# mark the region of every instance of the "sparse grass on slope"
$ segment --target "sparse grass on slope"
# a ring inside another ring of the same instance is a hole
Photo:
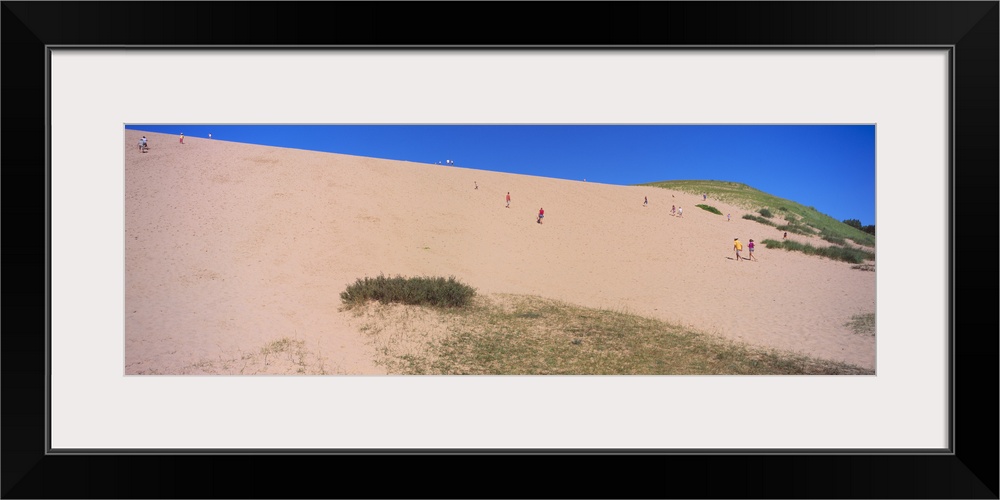
[[[835,260],[857,264],[862,264],[869,260],[874,260],[875,256],[873,252],[857,249],[834,246],[828,247],[814,247],[808,244],[804,244],[790,240],[779,241],[770,239],[767,239],[761,242],[769,249],[782,249],[801,252],[807,255],[816,255],[821,256]]]
[[[795,223],[780,225],[776,227],[779,231],[784,231],[789,232],[794,234],[798,234],[808,236],[813,236],[817,233],[807,226]]]
[[[875,313],[868,313],[866,314],[861,314],[853,316],[851,321],[844,325],[850,328],[856,333],[863,335],[874,336],[875,334]]]
[[[774,227],[776,226],[776,224],[765,218],[752,215],[753,214],[744,214],[742,218],[748,220],[752,220],[759,223]]]
[[[483,297],[477,298],[468,308],[441,310],[437,313],[446,332],[421,341],[423,347],[418,350],[391,347],[405,342],[387,343],[379,362],[394,374],[558,375],[775,374],[873,374],[873,370],[725,341],[660,321],[618,311],[592,309],[535,297],[519,296],[500,296],[496,301]],[[380,325],[365,325],[363,331],[380,332]]]
[[[239,349],[233,352],[223,353],[213,357],[203,358],[196,362],[166,373],[154,368],[139,370],[137,374],[227,375],[316,375],[347,374],[336,365],[328,366],[328,360],[318,355],[307,347],[305,341],[295,338],[285,336],[266,343],[258,348],[245,350]]]
[[[875,244],[874,236],[819,212],[813,207],[807,207],[795,202],[768,194],[741,183],[707,180],[679,180],[647,183],[641,185],[658,187],[700,195],[706,192],[709,198],[741,207],[751,212],[761,213],[765,218],[776,215],[783,217],[788,224],[777,226],[779,230],[800,234],[809,235],[821,234],[843,240],[849,239],[860,245],[874,248]],[[762,219],[744,216],[745,218],[766,224]]]
[[[463,307],[475,294],[475,289],[458,281],[453,277],[415,277],[407,278],[399,276],[390,278],[382,275],[374,278],[359,279],[340,294],[344,304],[350,307],[359,305],[371,300],[387,303],[400,303],[414,305],[426,305],[440,307]]]

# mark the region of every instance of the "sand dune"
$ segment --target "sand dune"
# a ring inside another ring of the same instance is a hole
[[[731,242],[782,238],[778,230],[742,218],[745,210],[709,199],[707,203],[732,214],[732,221],[697,208],[701,196],[655,188],[606,185],[416,163],[250,145],[188,137],[182,145],[175,136],[125,131],[125,373],[295,373],[295,355],[263,361],[261,349],[281,339],[291,339],[327,373],[384,374],[373,362],[373,348],[340,307],[339,293],[357,278],[382,274],[454,276],[484,293],[533,294],[587,306],[617,309],[686,325],[709,334],[871,368],[875,368],[875,338],[856,334],[845,326],[854,314],[875,312],[875,273],[851,269],[851,264],[757,246],[757,262],[735,262]],[[140,154],[135,145],[142,134],[150,138],[150,152]],[[670,216],[671,203],[684,207],[683,218]],[[540,206],[545,208],[544,225],[534,222]],[[511,208],[504,208],[507,191],[512,196]]]

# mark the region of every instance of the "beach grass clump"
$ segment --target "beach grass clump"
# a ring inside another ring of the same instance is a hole
[[[821,239],[836,245],[845,246],[847,245],[846,240],[843,238],[829,233],[825,231],[820,234]]]
[[[773,249],[783,249],[789,251],[795,251],[803,253],[807,255],[815,255],[825,257],[834,260],[846,262],[854,264],[862,264],[875,258],[874,252],[858,249],[834,246],[828,247],[816,247],[790,240],[779,241],[770,239],[767,239],[762,242],[766,248]]]
[[[757,212],[763,217],[767,218],[771,218],[773,217],[773,213],[767,208],[762,208]]]
[[[776,226],[778,230],[792,233],[797,234],[809,236],[815,235],[816,233],[813,229],[807,226],[801,224],[797,222],[792,222],[787,224]]]
[[[721,211],[720,211],[716,208],[715,207],[703,204],[698,204],[697,207],[707,211],[713,213],[720,215],[722,215]]]
[[[503,296],[499,302],[480,297],[469,308],[440,310],[445,333],[430,337],[421,350],[386,350],[379,362],[392,372],[402,374],[487,375],[582,375],[757,374],[768,375],[837,374],[874,374],[873,370],[864,369],[856,366],[733,342],[658,320],[640,316],[621,310],[587,308],[539,297]]]
[[[856,333],[862,335],[875,336],[875,313],[868,313],[866,314],[853,315],[852,319],[844,325]]]
[[[747,220],[751,220],[762,224],[774,227],[777,225],[769,220],[762,217],[759,217],[752,214],[744,214],[742,218]]]
[[[835,260],[856,264],[861,264],[867,261],[872,261],[876,258],[874,252],[864,250],[845,247],[831,246],[832,247],[821,248],[819,254]]]
[[[404,277],[400,276],[390,277],[379,275],[379,277],[358,279],[341,294],[342,302],[350,308],[371,301],[378,301],[384,303],[396,303],[447,308],[464,307],[476,293],[474,288],[460,282],[454,277]]]

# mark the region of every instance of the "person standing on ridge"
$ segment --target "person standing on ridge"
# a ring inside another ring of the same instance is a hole
[[[183,144],[184,135],[182,131],[180,134],[180,141],[179,139],[180,144]]]
[[[509,207],[511,199],[509,191],[506,196],[506,208],[510,208]]]

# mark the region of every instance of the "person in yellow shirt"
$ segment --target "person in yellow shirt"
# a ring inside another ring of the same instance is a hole
[[[738,238],[734,238],[734,247],[736,255],[736,260],[739,261],[741,260],[741,251],[743,246],[741,242],[740,242]]]

